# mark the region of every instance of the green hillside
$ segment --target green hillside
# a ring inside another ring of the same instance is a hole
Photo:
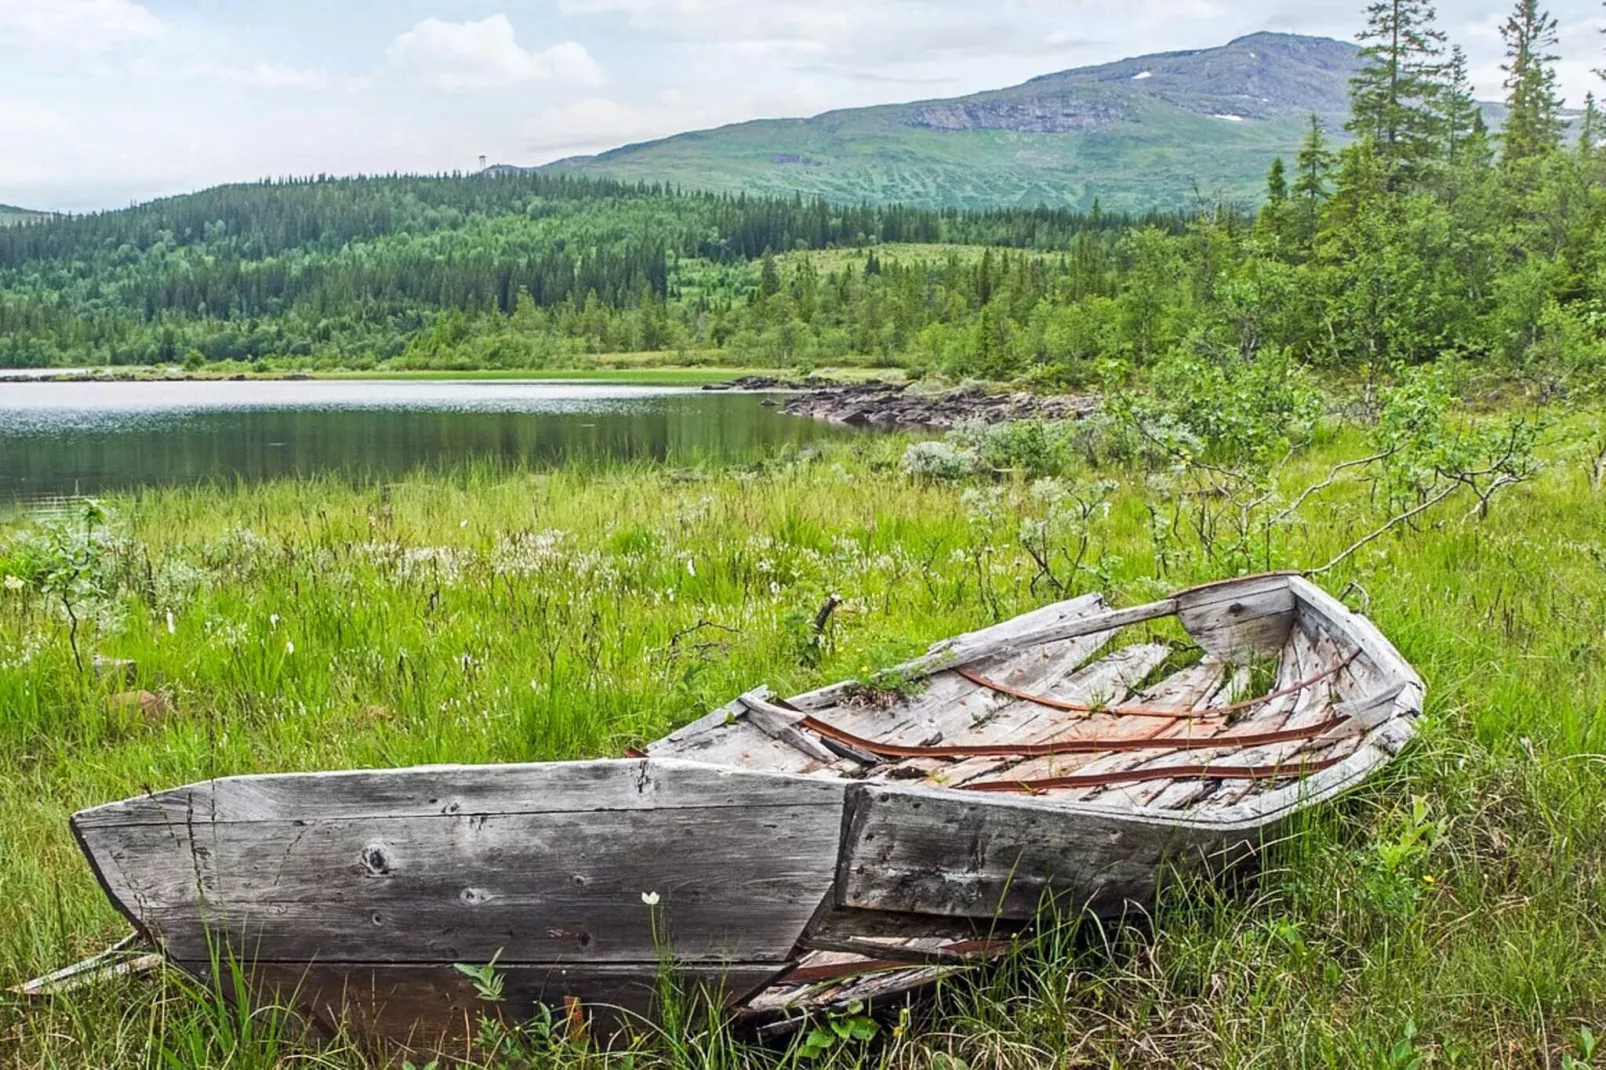
[[[1347,84],[1356,64],[1357,47],[1340,41],[1283,34],[1254,34],[1219,48],[1152,55],[1035,78],[1021,86],[954,99],[830,112],[809,119],[763,120],[687,134],[548,165],[553,170],[676,183],[687,187],[769,194],[800,192],[839,201],[899,202],[926,207],[1048,206],[1134,210],[1186,207],[1196,196],[1248,203],[1259,200],[1271,158],[1293,153],[1313,112],[1337,135],[1348,113]]]
[[[12,225],[16,223],[33,221],[45,219],[50,217],[50,213],[39,212],[0,203],[0,226]]]

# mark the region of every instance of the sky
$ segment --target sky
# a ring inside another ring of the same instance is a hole
[[[1362,0],[484,0],[0,0],[0,203],[58,212],[103,209],[225,182],[289,175],[474,170],[479,160],[530,165],[693,129],[756,118],[808,115],[831,109],[948,96],[1013,85],[1039,74],[1159,51],[1209,47],[1266,29],[1352,39],[1362,22]],[[1551,0],[1561,26],[1559,75],[1563,94],[1576,105],[1589,88],[1606,89],[1590,70],[1606,65],[1606,8],[1597,0]],[[1500,25],[1510,0],[1441,0],[1438,23],[1468,51],[1481,97],[1502,96]]]

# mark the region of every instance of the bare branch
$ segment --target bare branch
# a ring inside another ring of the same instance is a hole
[[[1334,465],[1325,479],[1305,489],[1292,503],[1273,518],[1272,525],[1279,525],[1296,513],[1311,496],[1333,485],[1342,471],[1354,468],[1367,466],[1391,457],[1398,451],[1398,447],[1392,447],[1381,452],[1368,457],[1347,461]]]
[[[1332,570],[1355,553],[1402,523],[1406,522],[1445,500],[1462,487],[1460,483],[1452,482],[1443,492],[1408,511],[1395,516],[1381,526],[1351,545],[1321,568],[1308,570],[1301,574],[1307,577],[1322,575]]]

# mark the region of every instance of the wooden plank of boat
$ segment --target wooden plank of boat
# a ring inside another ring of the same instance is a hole
[[[1026,707],[1007,694],[984,688],[956,672],[939,672],[932,675],[912,698],[894,709],[844,706],[808,711],[853,735],[872,736],[879,741],[896,745],[913,745],[932,740],[945,741],[974,737],[981,730],[1001,739],[1017,713],[1032,719],[1042,714],[1041,709]],[[1029,691],[1052,690],[1062,679],[1076,672],[1107,644],[1113,632],[1104,631],[998,655],[988,661],[988,671],[1011,686]]]
[[[858,686],[857,682],[844,682],[791,698],[789,707],[839,720],[849,729],[874,733],[879,738],[913,735],[918,742],[940,737],[987,714],[991,708],[1005,704],[998,697],[978,691],[973,684],[950,674],[939,674],[925,683],[911,710],[908,703],[891,712],[845,709],[837,704]],[[807,746],[784,741],[765,731],[750,716],[751,704],[743,697],[648,746],[648,754],[708,763],[800,773],[815,773],[832,766]],[[1006,642],[1024,631],[1058,625],[1104,611],[1105,605],[1100,595],[1087,595],[1049,606],[961,638],[975,642]],[[1044,673],[1073,670],[1107,641],[1110,631],[1083,635],[1057,644],[1046,661],[1041,654],[1032,654]],[[782,718],[760,716],[767,723],[781,727]],[[758,689],[750,697],[767,699],[769,689]],[[883,675],[905,676],[904,666]],[[1010,648],[1006,657],[1020,653]]]
[[[953,638],[933,643],[927,655],[896,666],[880,675],[914,678],[921,675],[933,655],[945,655],[951,648],[996,646],[998,652],[1009,656],[1023,647],[1043,645],[1023,640],[1022,636],[1049,631],[1109,612],[1102,595],[1090,594],[1046,606],[995,625]],[[844,693],[860,685],[858,681],[843,681],[796,696],[789,702],[801,710],[813,711],[837,705]],[[1077,638],[1113,629],[1106,627],[1076,633],[1062,638]]]
[[[1162,861],[1203,840],[1186,828],[1095,809],[1059,809],[1008,796],[986,797],[942,789],[871,782],[851,787],[838,886],[838,901],[844,905],[940,915],[1029,920],[1051,899],[1071,908],[1109,917],[1152,900]]]
[[[1051,687],[1046,693],[1056,699],[1082,703],[1117,704],[1126,700],[1142,680],[1172,652],[1165,644],[1145,643],[1120,648]],[[1007,741],[1027,745],[1074,740],[1079,736],[1106,734],[1112,727],[1109,719],[1056,711],[1030,702],[1016,702],[1013,707],[1019,714],[981,736],[980,743]],[[940,781],[944,786],[958,787],[1001,774],[1004,769],[1033,764],[1013,757],[974,757],[957,762],[942,772]],[[1141,731],[1153,731],[1157,727],[1152,723],[1134,727]]]
[[[625,761],[230,778],[83,812],[74,827],[112,900],[178,964],[199,972],[221,946],[267,984],[305,976],[316,999],[350,987],[380,993],[370,1004],[388,1034],[403,1005],[423,1014],[439,994],[464,991],[454,964],[491,962],[517,972],[529,998],[614,999],[617,992],[651,993],[666,945],[682,966],[741,984],[782,968],[833,886],[846,783],[658,760]],[[455,997],[443,1001],[429,1028],[446,1030],[441,1015],[462,1005]]]
[[[1210,654],[1225,660],[1274,655],[1284,647],[1296,616],[1296,597],[1291,583],[1296,577],[1286,573],[1271,573],[1196,587],[1175,595],[1177,618],[1192,639]]]
[[[1209,720],[1182,719],[1166,724],[1128,722],[1156,742],[1156,750],[1145,752],[1119,752],[1101,756],[1081,756],[1072,761],[1061,759],[1024,763],[1010,772],[1024,781],[1070,775],[1092,775],[1128,768],[1148,768],[1161,755],[1177,752],[1163,750],[1165,739],[1189,741],[1212,737],[1228,731],[1227,720],[1223,717]],[[1212,698],[1223,695],[1224,664],[1209,659],[1183,669],[1162,681],[1140,697],[1144,705],[1160,707],[1170,706],[1190,712],[1207,712]],[[1091,788],[1064,790],[1056,797],[1067,800],[1097,797],[1103,789]],[[1166,781],[1133,786],[1132,792],[1161,791],[1166,787]],[[1199,756],[1189,753],[1188,760],[1195,763]]]

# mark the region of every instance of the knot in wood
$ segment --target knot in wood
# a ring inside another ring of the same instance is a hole
[[[385,876],[391,872],[390,860],[382,844],[370,844],[361,851],[359,858],[360,864],[367,873],[372,876]]]

